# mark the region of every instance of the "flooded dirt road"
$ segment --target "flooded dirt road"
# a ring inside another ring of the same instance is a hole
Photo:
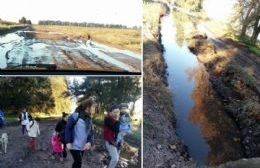
[[[36,65],[51,65],[59,70],[74,70],[107,71],[118,71],[137,72],[141,72],[141,55],[127,50],[123,50],[107,46],[93,41],[90,45],[86,45],[86,41],[84,40],[66,38],[59,40],[38,39],[33,36],[38,33],[42,34],[46,34],[46,36],[50,36],[60,34],[57,32],[39,32],[33,31],[28,26],[28,28],[4,35],[0,37],[0,69],[36,69],[41,66]]]

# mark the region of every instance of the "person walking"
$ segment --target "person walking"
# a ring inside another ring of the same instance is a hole
[[[25,107],[19,115],[18,119],[20,123],[22,126],[22,132],[24,136],[26,129],[26,125],[30,122],[28,121],[32,118],[31,115],[26,111]]]
[[[94,140],[94,136],[91,113],[95,111],[94,109],[96,105],[94,99],[90,98],[80,103],[80,104],[76,109],[74,113],[69,117],[65,132],[65,140],[67,148],[70,152],[72,156],[74,161],[72,167],[73,168],[81,168],[82,164],[82,158],[86,150],[90,150],[91,146]]]
[[[0,129],[4,127],[5,123],[4,118],[4,111],[2,105],[0,105]]]
[[[120,150],[118,147],[118,145],[116,142],[119,131],[120,122],[118,120],[119,112],[120,114],[119,106],[115,105],[112,105],[111,108],[108,113],[104,120],[104,133],[103,133],[105,141],[105,145],[108,152],[111,158],[108,168],[115,168],[119,160]]]
[[[30,118],[29,123],[26,125],[26,129],[28,133],[29,138],[30,136],[29,144],[29,146],[28,144],[30,150],[33,152],[35,152],[37,149],[37,138],[40,134],[39,124],[37,120],[39,119],[34,120],[33,118]]]
[[[65,131],[68,120],[68,116],[69,116],[67,113],[63,112],[62,114],[62,118],[57,124],[55,128],[55,130],[58,134],[58,137],[60,141],[63,145],[63,150],[62,155],[63,159],[66,159],[67,157],[66,145],[65,138]]]

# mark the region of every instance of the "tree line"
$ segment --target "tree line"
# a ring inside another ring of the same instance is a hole
[[[72,86],[71,84],[70,88],[70,92],[73,96],[80,97],[78,100],[79,102],[82,100],[91,96],[93,96],[96,98],[98,105],[97,109],[97,113],[103,112],[109,108],[113,103],[117,104],[124,103],[130,103],[130,102],[134,104],[141,96],[141,91],[140,78],[136,77],[86,77],[82,83],[78,83],[78,81],[74,81]]]
[[[60,114],[63,112],[71,112],[72,102],[72,98],[73,96],[78,98],[78,102],[90,97],[95,97],[98,103],[97,112],[101,114],[110,107],[112,103],[135,103],[141,96],[140,79],[136,77],[87,77],[81,82],[76,81],[69,83],[64,77],[2,77],[0,80],[0,104],[7,115],[17,115],[24,107],[32,114],[38,113],[36,114],[42,113],[47,115],[54,114]]]
[[[88,27],[98,27],[113,28],[117,28],[124,29],[128,28],[127,26],[118,24],[108,24],[96,23],[80,22],[81,23],[77,22],[60,21],[58,19],[57,21],[51,20],[42,20],[37,23],[40,25],[54,25],[71,26]],[[139,27],[137,26],[131,27],[134,29],[138,29]]]
[[[32,24],[31,20],[28,20],[24,17],[23,17],[19,20],[19,24],[27,24],[31,25]]]

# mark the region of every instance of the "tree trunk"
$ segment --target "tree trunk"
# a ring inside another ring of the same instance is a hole
[[[260,17],[258,17],[255,22],[254,27],[253,33],[251,37],[251,42],[254,44],[256,44],[258,35],[259,35],[260,29],[259,23]]]
[[[242,37],[246,35],[246,33],[247,25],[245,23],[242,27],[242,28],[240,36],[242,36]]]
[[[247,10],[245,17],[242,22],[242,28],[240,36],[245,36],[246,35],[246,31],[248,26],[250,23],[250,15],[252,10],[254,6],[254,4],[251,4],[250,8]]]

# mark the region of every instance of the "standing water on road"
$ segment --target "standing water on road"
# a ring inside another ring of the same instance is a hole
[[[161,42],[164,47],[164,53],[163,53],[168,69],[168,81],[170,92],[172,93],[177,122],[177,133],[187,147],[191,157],[196,160],[199,165],[217,165],[232,160],[240,159],[243,155],[237,129],[232,120],[228,117],[220,103],[215,98],[208,79],[208,75],[203,66],[198,61],[195,55],[190,52],[186,42],[185,37],[191,29],[186,27],[178,12],[177,17],[173,11],[170,15],[164,16],[161,20]],[[188,23],[194,27],[194,23]],[[178,23],[178,18],[180,19]]]
[[[92,41],[91,45],[86,45],[84,40],[76,39],[70,39],[63,34],[64,38],[57,40],[43,39],[39,39],[34,36],[37,34],[41,34],[47,37],[50,36],[60,35],[62,33],[56,32],[40,32],[34,31],[29,28],[28,28],[1,36],[0,37],[0,69],[23,69],[24,67],[33,66],[36,64],[51,65],[56,65],[58,69],[87,70],[116,71],[139,72],[141,71],[141,56],[130,51],[126,50],[121,50]]]

